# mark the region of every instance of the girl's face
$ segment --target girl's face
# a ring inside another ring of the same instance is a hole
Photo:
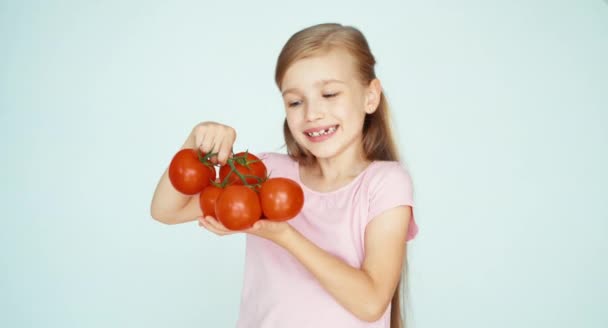
[[[286,112],[286,118],[289,128],[297,143],[312,153],[318,159],[335,157],[354,147],[355,153],[362,152],[361,144],[363,124],[366,114],[375,111],[379,101],[380,86],[377,80],[369,86],[363,86],[356,73],[354,58],[344,50],[332,50],[328,53],[299,60],[292,64],[285,73],[282,83],[282,91]]]

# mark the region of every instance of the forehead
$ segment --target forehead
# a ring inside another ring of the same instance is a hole
[[[346,50],[335,49],[325,53],[315,55],[298,60],[291,65],[287,70],[283,78],[281,89],[282,91],[295,88],[307,88],[319,85],[320,81],[338,80],[343,81],[348,83],[356,78],[355,63],[354,59]]]

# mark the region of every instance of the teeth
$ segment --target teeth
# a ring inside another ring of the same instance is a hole
[[[306,134],[310,136],[312,137],[315,137],[332,133],[336,130],[336,127],[334,126],[327,129],[313,132],[309,133]]]

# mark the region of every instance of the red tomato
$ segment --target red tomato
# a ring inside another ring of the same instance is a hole
[[[262,212],[259,198],[256,192],[246,186],[240,185],[233,185],[225,188],[219,196],[215,204],[215,210],[216,218],[227,228],[231,230],[240,230],[251,227],[254,223],[260,219]]]
[[[299,184],[292,180],[287,178],[278,177],[269,179],[262,184],[259,194],[263,213],[266,218],[273,221],[285,221],[294,217],[300,212],[303,207],[304,201],[304,194],[302,189]]]
[[[224,190],[214,185],[208,185],[199,195],[199,204],[202,212],[204,216],[210,216],[215,217],[215,204],[218,197],[221,193]]]
[[[169,178],[174,188],[181,193],[188,195],[193,195],[202,191],[205,187],[209,185],[211,179],[215,179],[216,174],[215,169],[211,164],[207,165],[202,162],[199,158],[198,150],[186,148],[177,152],[174,156],[169,167]]]
[[[245,176],[247,183],[252,184],[259,183],[258,178],[265,179],[267,175],[267,170],[265,164],[256,156],[248,152],[246,158],[240,159],[233,162],[236,169],[240,174]],[[220,181],[224,181],[228,175],[228,185],[241,185],[244,183],[235,172],[230,173],[232,168],[227,164],[220,168]],[[244,156],[247,152],[241,152],[234,155],[233,157]]]

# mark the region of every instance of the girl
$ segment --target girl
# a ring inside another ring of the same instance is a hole
[[[406,242],[417,234],[417,226],[413,219],[413,199],[411,179],[407,171],[399,164],[397,150],[390,131],[388,105],[374,71],[375,60],[362,33],[355,28],[336,24],[322,24],[303,29],[290,38],[279,55],[275,75],[276,83],[283,97],[286,117],[283,128],[288,154],[268,153],[260,154],[272,176],[288,177],[301,185],[305,194],[304,208],[298,216],[287,222],[258,221],[252,228],[241,231],[247,233],[245,270],[238,327],[267,328],[332,327],[402,327],[399,297],[399,289],[406,252]],[[238,233],[227,229],[213,217],[201,217],[197,197],[184,196],[172,188],[166,171],[158,184],[152,203],[152,216],[162,222],[172,224],[198,219],[199,225],[218,235]],[[212,121],[195,125],[183,148],[199,148],[204,152],[218,152],[217,161],[225,165],[236,137],[235,129]]]

